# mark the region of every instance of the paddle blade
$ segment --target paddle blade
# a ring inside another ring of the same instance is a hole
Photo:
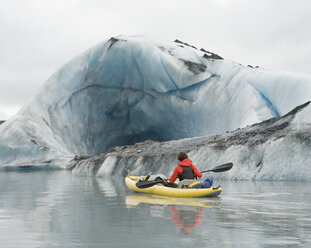
[[[153,181],[141,181],[136,183],[136,185],[137,187],[142,189],[145,188],[151,187],[159,183],[163,183],[165,181],[163,180],[157,180]]]
[[[202,173],[207,172],[222,172],[230,170],[233,166],[233,163],[231,162],[229,163],[223,164],[216,167],[210,170],[204,171],[202,171]]]
[[[218,166],[211,170],[211,171],[216,172],[222,172],[230,170],[233,166],[233,163],[229,162],[231,163],[228,163]]]

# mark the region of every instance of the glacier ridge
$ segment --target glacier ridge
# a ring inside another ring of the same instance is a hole
[[[98,156],[77,160],[72,169],[73,175],[86,176],[97,176],[101,177],[110,176],[122,178],[130,171],[131,175],[165,174],[169,178],[178,162],[176,158],[179,151],[186,151],[196,166],[203,171],[228,162],[233,162],[233,168],[228,172],[204,174],[202,178],[209,178],[225,180],[248,180],[311,181],[310,167],[311,157],[309,153],[311,146],[311,125],[310,121],[311,105],[308,101],[282,117],[277,117],[240,129],[222,134],[163,142],[147,141],[130,146],[115,147],[105,154]]]

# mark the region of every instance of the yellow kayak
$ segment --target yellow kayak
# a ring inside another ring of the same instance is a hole
[[[206,188],[178,188],[166,187],[161,184],[157,184],[150,187],[144,188],[138,188],[135,184],[141,180],[143,180],[146,178],[143,176],[126,176],[125,178],[125,182],[128,188],[136,192],[151,194],[164,196],[177,197],[186,198],[207,197],[216,196],[220,194],[222,190],[221,187],[213,188],[214,187]]]

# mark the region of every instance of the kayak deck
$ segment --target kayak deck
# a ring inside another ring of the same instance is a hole
[[[222,190],[221,187],[213,188],[214,187],[206,188],[176,188],[166,187],[160,184],[157,184],[153,186],[146,188],[137,188],[136,183],[146,178],[143,176],[126,176],[125,178],[125,182],[128,188],[136,192],[151,194],[165,196],[175,197],[188,198],[203,197],[207,197],[216,196],[220,194]]]

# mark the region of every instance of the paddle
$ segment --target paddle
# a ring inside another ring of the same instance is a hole
[[[201,173],[210,172],[222,172],[230,170],[233,166],[233,163],[231,162],[229,163],[223,164],[216,167],[210,170],[202,171],[201,172]]]
[[[223,164],[218,166],[214,168],[209,170],[203,171],[200,173],[213,172],[222,172],[230,170],[233,166],[233,163],[230,162],[230,163]],[[151,187],[159,183],[162,183],[166,181],[164,180],[155,180],[153,181],[141,181],[136,183],[136,186],[139,188],[146,188]]]

